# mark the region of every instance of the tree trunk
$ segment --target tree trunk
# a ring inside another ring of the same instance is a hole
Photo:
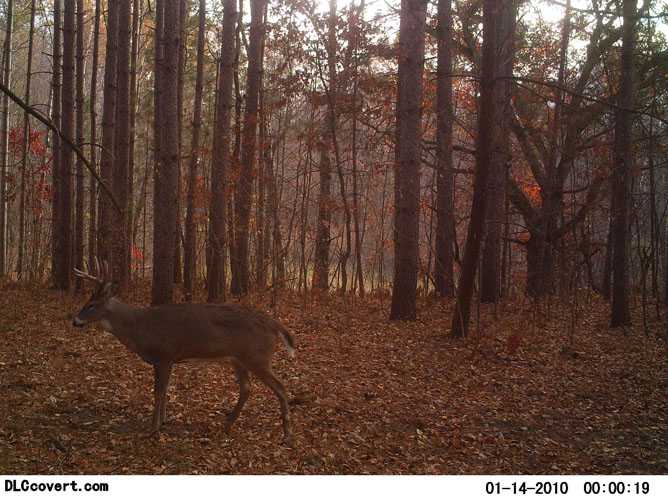
[[[629,193],[632,162],[631,141],[631,110],[633,106],[633,84],[635,32],[636,0],[623,0],[623,29],[621,63],[621,81],[619,95],[619,104],[622,109],[617,110],[616,116],[614,149],[615,173],[613,177],[613,192],[615,212],[613,214],[613,269],[611,327],[616,327],[630,325],[631,321],[629,303],[628,253],[630,193]]]
[[[137,85],[138,58],[140,38],[139,22],[140,14],[140,4],[139,0],[133,0],[132,13],[132,30],[129,91],[130,93],[129,142],[128,183],[127,194],[128,192],[127,215],[127,241],[126,251],[127,255],[126,259],[129,269],[130,280],[132,277],[133,267],[132,258],[132,249],[135,245],[138,221],[138,215],[135,214],[134,204],[135,192],[134,188],[135,180],[135,140],[136,128],[137,94],[138,90]],[[142,190],[140,196],[144,195]]]
[[[185,226],[184,271],[184,292],[186,301],[192,301],[193,285],[196,275],[197,264],[196,259],[196,227],[194,216],[195,191],[197,182],[199,158],[199,141],[202,122],[203,67],[206,29],[206,0],[199,0],[199,22],[198,31],[196,76],[191,146],[187,199],[187,208]]]
[[[52,123],[59,129],[61,129],[61,101],[62,97],[61,92],[62,84],[61,80],[62,74],[62,42],[61,38],[62,24],[62,4],[61,0],[54,0],[53,9],[53,53],[52,86]],[[51,227],[55,228],[58,222],[60,207],[60,191],[58,187],[60,183],[61,171],[61,139],[55,132],[52,137],[52,222]],[[51,245],[51,269],[52,277],[55,286],[56,280],[57,266],[56,239],[52,230]]]
[[[352,134],[351,140],[352,142],[352,193],[353,215],[355,242],[356,280],[360,297],[364,297],[365,293],[365,287],[363,275],[362,246],[362,238],[360,226],[360,217],[358,177],[358,144],[357,146],[358,126],[359,66],[359,57],[358,53],[359,47],[359,17],[363,15],[365,5],[364,0],[362,0],[359,7],[356,12],[351,8],[353,18],[351,24],[352,39],[353,71]],[[353,280],[353,290],[355,287],[355,280]]]
[[[112,268],[114,277],[117,281],[121,291],[126,291],[129,285],[128,238],[128,166],[130,159],[130,63],[131,33],[130,0],[118,0],[117,6],[118,12],[118,44],[117,61],[116,108],[113,181],[113,190],[116,200],[120,206],[121,211],[114,210],[112,220],[113,228],[112,232],[113,238]]]
[[[503,0],[497,22],[496,44],[499,50],[495,67],[495,73],[500,79],[495,86],[495,116],[496,126],[488,191],[487,220],[481,271],[481,303],[496,303],[501,297],[501,259],[502,239],[504,222],[503,218],[506,195],[506,182],[510,153],[508,116],[512,113],[511,104],[511,80],[513,72],[515,22],[515,0]]]
[[[59,203],[57,215],[57,223],[54,228],[53,236],[55,247],[56,267],[54,275],[56,288],[67,291],[71,286],[72,268],[72,184],[73,150],[68,144],[62,144],[59,182],[57,187]],[[64,3],[63,28],[63,60],[62,83],[62,118],[61,130],[65,137],[74,138],[74,111],[75,107],[74,94],[74,72],[75,24],[76,19],[74,2],[69,1]]]
[[[19,280],[23,277],[26,243],[26,224],[25,219],[26,207],[27,173],[29,169],[30,135],[30,128],[29,115],[26,110],[24,114],[21,171],[20,200],[19,209],[19,239],[18,246],[17,275]],[[35,8],[36,0],[32,0],[30,11],[30,23],[28,41],[28,48],[26,78],[26,87],[24,98],[24,102],[29,105],[31,98],[32,66],[35,16],[36,9]],[[5,193],[1,189],[0,193]]]
[[[453,110],[452,105],[452,28],[451,0],[438,0],[438,20],[439,36],[438,40],[436,104],[437,126],[436,150],[437,160],[437,221],[435,253],[435,286],[437,294],[441,297],[454,296],[454,258],[453,249],[456,236],[454,214],[454,177],[452,151]]]
[[[270,118],[267,112],[266,97],[264,85],[265,80],[261,72],[260,79],[259,102],[260,109],[259,114],[259,170],[257,178],[258,191],[256,213],[256,284],[258,290],[263,290],[266,286],[267,236],[265,232],[265,222],[267,210],[266,203],[266,173],[271,156],[270,149],[270,141],[268,129],[268,122]],[[261,51],[261,66],[264,67],[265,47],[265,40],[263,36]],[[268,2],[266,2],[263,15],[265,24],[267,22]]]
[[[223,34],[220,65],[217,88],[216,131],[213,142],[213,151],[212,178],[209,240],[211,266],[207,267],[208,301],[212,302],[225,300],[225,276],[226,212],[227,196],[225,188],[226,181],[231,162],[230,156],[232,92],[234,76],[235,56],[235,26],[237,22],[237,11],[236,0],[225,0],[223,19]]]
[[[175,238],[177,218],[178,178],[178,74],[180,35],[180,0],[163,0],[163,31],[162,35],[164,54],[157,85],[161,88],[159,104],[161,123],[156,125],[156,129],[162,129],[160,152],[161,156],[160,167],[154,174],[154,186],[160,186],[159,190],[154,190],[153,260],[152,305],[163,304],[173,301]]]
[[[245,296],[249,291],[249,257],[248,253],[250,212],[255,164],[257,132],[259,87],[262,68],[261,49],[265,29],[263,19],[265,0],[251,0],[251,19],[246,90],[246,103],[244,116],[243,135],[241,158],[241,169],[235,193],[235,208],[237,225],[236,240],[237,279],[235,280],[236,288],[232,292],[236,295]]]
[[[394,259],[394,276],[390,320],[412,320],[416,318],[416,291],[418,274],[420,169],[422,130],[421,124],[422,112],[422,76],[424,64],[424,55],[427,1],[423,0],[402,0],[401,4],[398,59],[398,75],[395,182]]]
[[[241,144],[241,137],[242,133],[241,124],[242,101],[241,88],[239,73],[241,49],[242,44],[241,39],[241,35],[243,28],[244,10],[244,0],[238,0],[238,16],[235,27],[235,42],[234,67],[233,71],[234,75],[234,95],[235,99],[234,104],[235,111],[234,128],[234,147],[230,169],[230,185],[236,187],[237,180],[240,166]],[[232,192],[227,203],[227,218],[229,249],[229,258],[231,273],[231,282],[230,287],[232,291],[238,291],[238,260],[236,256],[237,249],[235,232],[237,227],[234,199],[236,195]]]
[[[187,41],[185,23],[188,13],[188,0],[180,0],[179,6],[180,12],[179,30],[180,36],[180,43],[178,53],[177,94],[178,122],[178,148],[177,171],[177,219],[175,236],[174,267],[174,284],[182,283],[183,279],[183,267],[181,257],[181,250],[183,241],[182,234],[182,214],[181,191],[182,167],[181,163],[183,148],[182,140],[183,108],[183,88],[184,84],[183,80],[185,67],[185,48]]]
[[[76,141],[78,146],[83,150],[84,139],[84,86],[85,74],[84,41],[85,36],[84,25],[84,0],[77,0],[76,6],[77,10],[76,15],[77,26],[76,32]],[[84,252],[84,165],[82,159],[77,156],[76,165],[76,192],[75,225],[74,266],[83,270]],[[78,292],[82,287],[82,279],[76,279],[75,288]]]
[[[486,192],[491,166],[495,121],[494,78],[495,58],[497,53],[496,42],[496,21],[498,14],[498,4],[493,0],[484,0],[483,9],[483,39],[480,88],[480,109],[478,117],[478,127],[476,169],[472,207],[458,290],[456,304],[451,327],[452,335],[456,337],[466,336],[468,332],[470,310],[473,288],[484,230],[486,211]]]
[[[100,0],[95,0],[95,6],[93,36],[93,51],[92,58],[89,115],[90,113],[90,161],[93,169],[97,168],[97,128],[96,117],[98,60],[99,54],[100,9]],[[98,240],[97,227],[97,184],[95,178],[91,175],[89,189],[89,222],[88,245],[89,268],[93,269],[95,258],[98,254],[97,247]]]
[[[106,46],[104,85],[104,97],[102,123],[102,145],[100,173],[102,181],[113,189],[112,181],[113,177],[115,160],[115,146],[117,94],[117,69],[119,6],[118,2],[109,2],[107,15]],[[98,255],[100,259],[107,262],[111,262],[112,246],[112,216],[111,211],[114,209],[107,194],[101,192],[99,205],[98,240]]]
[[[327,290],[329,286],[329,259],[331,236],[332,200],[331,195],[331,162],[330,153],[333,149],[333,135],[336,128],[336,54],[337,50],[336,33],[336,17],[337,5],[336,0],[330,0],[329,5],[328,32],[327,52],[328,56],[328,107],[326,117],[322,124],[322,138],[317,144],[319,152],[319,186],[318,213],[314,259],[313,289]]]
[[[4,276],[7,269],[6,261],[8,252],[7,231],[7,212],[8,204],[6,199],[8,156],[9,104],[8,96],[3,94],[0,100],[1,113],[0,134],[0,276]],[[5,39],[3,49],[2,83],[9,88],[11,79],[12,35],[13,15],[13,0],[8,0],[6,6],[7,11]],[[54,44],[54,68],[59,64],[56,48],[60,46]],[[58,7],[54,7],[54,26],[56,26],[56,12],[59,18],[59,3]],[[54,27],[54,43],[58,29]],[[56,74],[55,70],[53,80],[55,90]]]

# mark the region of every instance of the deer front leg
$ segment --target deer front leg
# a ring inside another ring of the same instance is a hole
[[[172,366],[172,363],[156,363],[154,366],[154,402],[153,423],[152,428],[153,432],[158,432],[162,424],[165,420],[166,414],[167,392]]]

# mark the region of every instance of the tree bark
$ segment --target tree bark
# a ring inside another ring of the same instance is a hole
[[[117,79],[119,20],[119,2],[109,2],[107,14],[106,47],[104,85],[104,97],[102,121],[102,146],[100,172],[102,181],[113,189],[113,179],[115,160],[115,146],[117,94]],[[112,232],[114,227],[112,221],[112,203],[104,193],[100,198],[99,205],[98,238],[98,255],[101,260],[111,263],[112,247]]]
[[[90,121],[90,159],[93,170],[97,167],[97,115],[96,111],[97,95],[97,79],[98,69],[99,47],[100,15],[100,0],[95,0],[94,24],[93,33],[93,44],[90,91],[90,105],[89,109]],[[98,254],[97,248],[98,238],[97,229],[98,225],[97,216],[97,185],[94,176],[91,175],[89,189],[89,221],[88,244],[89,268],[93,269],[95,258]]]
[[[9,97],[4,93],[0,100],[1,115],[0,132],[0,276],[4,276],[7,269],[6,261],[8,252],[7,231],[7,214],[8,204],[6,199],[8,166],[8,158],[9,102]],[[7,10],[5,38],[3,48],[2,82],[6,87],[10,88],[11,73],[13,6],[13,0],[8,0],[6,6]],[[54,41],[55,43],[57,30],[55,21],[57,11],[59,16],[59,3],[58,8],[54,7]],[[60,63],[56,56],[58,45],[54,44],[54,69]],[[55,90],[56,74],[54,70],[54,88]]]
[[[178,72],[180,37],[180,0],[163,0],[164,30],[162,34],[164,54],[158,84],[161,88],[160,113],[161,123],[156,125],[162,132],[160,152],[161,156],[160,169],[154,173],[154,186],[160,186],[160,190],[154,190],[153,260],[152,304],[157,305],[172,302],[174,283],[174,263],[177,216],[178,181]]]
[[[251,16],[250,37],[248,51],[248,63],[246,89],[246,103],[244,117],[243,134],[241,158],[241,169],[235,193],[235,208],[237,225],[236,240],[237,279],[235,283],[236,287],[232,292],[236,295],[243,296],[249,292],[249,257],[248,253],[250,212],[251,204],[253,181],[255,170],[258,112],[258,103],[260,79],[262,69],[261,48],[265,29],[263,18],[265,0],[251,0]]]
[[[329,7],[327,53],[328,57],[328,106],[326,116],[322,124],[322,136],[317,145],[319,152],[319,186],[318,213],[314,259],[313,288],[326,291],[329,287],[329,260],[331,236],[332,201],[331,194],[331,160],[330,153],[334,148],[334,132],[336,128],[336,92],[337,82],[335,65],[337,48],[336,35],[336,17],[337,5],[336,0],[330,0]]]
[[[193,285],[196,275],[197,264],[196,245],[196,226],[194,215],[195,192],[198,174],[200,133],[202,122],[202,105],[203,83],[204,57],[206,26],[206,0],[199,0],[197,52],[196,75],[191,145],[187,199],[187,206],[185,226],[184,271],[184,292],[186,301],[192,301]]]
[[[19,207],[19,239],[18,243],[17,276],[19,280],[23,277],[23,273],[26,245],[26,224],[25,219],[26,208],[27,172],[29,168],[30,136],[30,124],[27,110],[24,114],[21,171],[20,202]],[[24,99],[25,103],[29,106],[31,98],[32,66],[34,39],[35,11],[36,0],[32,0],[30,10],[30,23],[28,41],[28,49],[26,75],[26,85]],[[4,190],[0,190],[0,193],[4,193]]]
[[[621,80],[619,96],[619,105],[621,109],[617,110],[615,128],[614,158],[615,170],[613,181],[614,212],[613,217],[613,266],[611,326],[615,327],[631,325],[629,302],[628,254],[630,194],[631,165],[633,161],[631,149],[631,111],[633,107],[634,77],[634,59],[636,0],[623,0],[623,33],[621,59]]]
[[[437,172],[437,218],[435,260],[435,290],[440,297],[454,296],[454,241],[456,237],[454,214],[454,177],[452,153],[453,112],[452,105],[452,27],[451,0],[438,0],[438,39],[436,104],[437,126],[436,138]]]
[[[398,58],[398,80],[396,133],[394,249],[394,276],[390,320],[414,320],[416,316],[416,292],[418,272],[420,169],[422,129],[421,125],[422,111],[422,76],[424,65],[424,56],[427,1],[423,0],[402,0],[401,4]]]
[[[56,288],[67,291],[71,286],[72,268],[72,184],[73,150],[69,144],[64,143],[61,149],[61,161],[59,181],[57,188],[59,201],[58,219],[53,234],[55,246],[56,262],[56,268],[54,276]],[[63,59],[62,82],[62,118],[61,130],[65,137],[74,138],[75,125],[74,118],[75,102],[74,98],[75,58],[75,3],[71,1],[64,3],[63,22]]]
[[[53,42],[52,97],[52,122],[57,129],[61,129],[62,69],[62,42],[61,38],[62,24],[61,0],[54,0],[53,9]],[[52,139],[52,224],[52,228],[56,228],[59,219],[60,205],[60,192],[59,188],[61,173],[61,153],[62,141],[58,134],[54,133]],[[52,279],[56,284],[57,262],[56,239],[52,231],[51,246],[51,267]]]
[[[504,221],[503,217],[506,197],[506,183],[510,154],[509,131],[508,116],[512,113],[511,104],[511,79],[513,72],[515,21],[516,11],[515,0],[502,0],[497,24],[496,43],[498,51],[494,74],[500,79],[495,86],[495,119],[496,123],[490,177],[488,189],[488,202],[486,230],[481,268],[481,303],[495,303],[501,298],[501,256]]]
[[[118,0],[117,4],[118,14],[118,37],[116,99],[116,108],[113,180],[113,193],[122,211],[113,211],[112,224],[113,246],[112,263],[113,273],[121,291],[126,291],[129,285],[128,220],[128,167],[130,160],[130,64],[131,33],[130,0]]]
[[[236,36],[235,29],[237,21],[237,7],[236,0],[225,0],[224,7],[222,44],[220,66],[217,87],[216,133],[214,134],[213,149],[212,179],[209,239],[209,246],[211,250],[211,266],[207,267],[208,301],[212,302],[224,300],[226,279],[225,266],[226,222],[226,214],[227,194],[225,189],[226,181],[231,165],[230,147],[231,143],[231,123],[232,93],[234,77]]]
[[[84,119],[84,86],[85,74],[84,41],[85,36],[84,23],[84,0],[77,0],[76,5],[77,10],[76,15],[77,26],[76,31],[76,63],[75,67],[76,75],[76,141],[79,148],[83,149],[85,120]],[[74,266],[79,269],[83,269],[84,255],[84,181],[84,165],[82,159],[77,156],[76,165],[76,196],[75,221]],[[82,280],[77,277],[75,285],[77,291],[82,289]]]
[[[183,106],[183,96],[185,61],[185,48],[187,41],[185,23],[188,13],[188,0],[181,0],[179,4],[180,14],[179,28],[180,36],[180,43],[178,53],[177,92],[178,124],[178,150],[177,173],[177,219],[175,236],[174,267],[174,284],[182,283],[183,279],[183,268],[181,256],[181,251],[183,242],[182,233],[182,204],[181,200],[182,158],[183,146],[182,142]]]
[[[129,106],[130,112],[129,123],[129,140],[128,183],[127,194],[128,192],[127,215],[127,242],[126,251],[127,255],[126,259],[129,269],[129,276],[132,280],[133,267],[132,258],[132,250],[135,245],[138,222],[138,215],[135,214],[135,204],[134,200],[135,196],[134,184],[135,178],[135,139],[136,129],[137,95],[138,90],[137,85],[138,62],[140,38],[139,20],[141,12],[139,0],[133,0],[132,11],[132,31],[130,65],[130,82],[129,86],[130,98]],[[139,195],[143,197],[143,190]]]
[[[461,276],[459,282],[455,309],[453,315],[451,330],[453,336],[458,337],[467,336],[470,316],[470,306],[482,240],[484,233],[487,200],[486,193],[491,165],[495,122],[494,78],[495,58],[497,53],[496,40],[496,21],[498,14],[498,3],[493,0],[484,0],[483,9],[483,38],[480,89],[480,109],[478,117],[478,127],[476,169],[471,213],[463,259]]]

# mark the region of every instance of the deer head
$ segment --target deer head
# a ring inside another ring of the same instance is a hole
[[[90,323],[102,320],[108,312],[109,303],[114,294],[114,285],[110,278],[108,263],[104,262],[101,267],[98,260],[95,261],[97,270],[96,275],[74,268],[74,272],[75,276],[93,283],[95,287],[93,294],[73,320],[74,327],[83,327]]]

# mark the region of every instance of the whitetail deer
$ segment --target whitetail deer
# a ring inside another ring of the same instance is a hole
[[[113,285],[109,278],[108,264],[97,265],[97,277],[75,268],[75,276],[96,283],[96,288],[90,299],[73,320],[74,326],[81,327],[94,322],[101,322],[104,330],[110,332],[124,345],[154,367],[154,394],[155,398],[152,427],[153,432],[158,432],[166,417],[167,390],[173,364],[195,359],[229,359],[234,368],[240,389],[238,401],[226,418],[225,431],[229,432],[232,425],[238,417],[250,394],[249,371],[254,374],[276,394],[280,404],[285,444],[291,444],[288,403],[284,386],[273,374],[271,368],[271,358],[275,350],[277,337],[283,341],[290,357],[294,357],[294,345],[292,337],[285,327],[261,311],[233,304],[171,304],[145,308],[135,307],[122,302],[114,296]]]

